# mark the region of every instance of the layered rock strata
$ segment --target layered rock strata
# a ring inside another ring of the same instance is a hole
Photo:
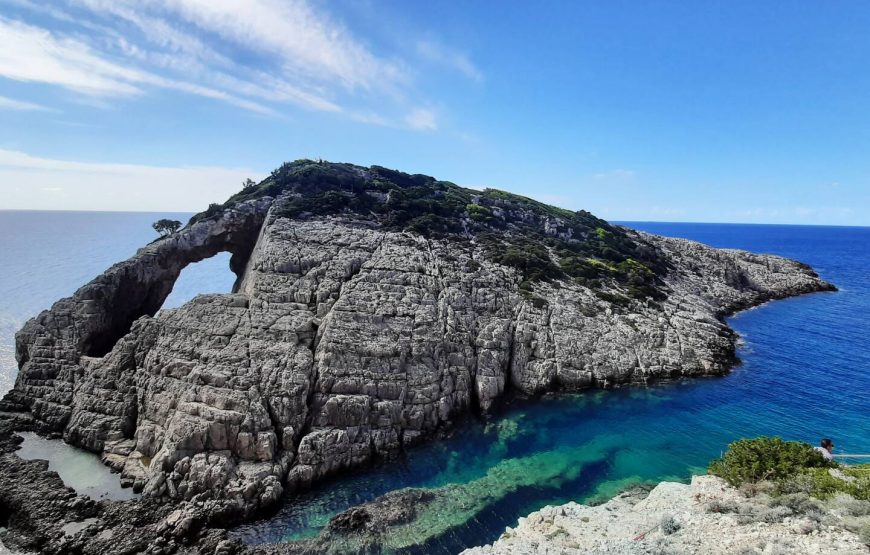
[[[721,319],[731,312],[772,299],[833,288],[803,264],[773,256],[715,249],[696,243],[612,228],[621,241],[663,263],[656,297],[628,296],[619,282],[587,283],[561,277],[530,282],[522,269],[494,261],[491,243],[476,235],[435,237],[395,229],[356,213],[298,217],[299,192],[279,191],[277,197],[265,196],[233,204],[139,251],[27,323],[15,339],[20,370],[16,385],[0,405],[1,411],[29,413],[35,427],[102,455],[105,462],[121,472],[122,479],[151,498],[198,503],[216,500],[231,514],[249,515],[276,502],[284,491],[302,489],[331,474],[386,457],[447,429],[462,415],[487,412],[508,395],[524,395],[726,373],[735,362],[735,335]],[[199,296],[178,309],[158,311],[183,266],[222,251],[233,252],[231,266],[239,278],[232,294]],[[523,213],[516,217],[566,241],[581,241],[557,213],[540,218]],[[506,212],[493,201],[492,214]]]

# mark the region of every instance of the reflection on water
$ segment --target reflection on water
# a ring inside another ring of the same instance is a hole
[[[76,492],[97,499],[124,500],[133,499],[139,497],[129,488],[121,488],[119,474],[113,473],[107,466],[103,465],[97,455],[69,445],[60,440],[49,440],[31,432],[17,432],[24,440],[19,450],[14,453],[25,460],[41,459],[49,461],[49,470],[57,472],[66,486],[74,488]]]

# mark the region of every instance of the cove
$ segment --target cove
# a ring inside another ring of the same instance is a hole
[[[514,403],[488,422],[465,421],[448,440],[409,451],[401,461],[346,475],[286,501],[276,515],[235,529],[232,534],[249,543],[272,543],[315,536],[333,515],[395,489],[414,487],[450,492],[418,521],[390,538],[385,551],[446,553],[492,541],[520,517],[545,505],[604,500],[629,485],[666,479],[682,481],[699,472],[735,438],[774,434],[789,439],[816,442],[821,436],[832,436],[841,452],[870,452],[870,432],[865,425],[870,403],[865,394],[870,384],[870,350],[865,339],[870,333],[870,248],[870,228],[634,223],[630,226],[660,234],[699,240],[711,245],[779,254],[807,262],[842,290],[778,301],[739,314],[728,321],[742,337],[738,353],[744,363],[726,377],[655,384],[648,387],[586,392]]]

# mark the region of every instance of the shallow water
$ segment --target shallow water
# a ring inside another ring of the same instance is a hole
[[[766,434],[815,442],[823,435],[833,436],[839,452],[870,452],[870,429],[865,425],[870,411],[870,317],[870,228],[634,223],[634,227],[666,235],[685,237],[718,246],[774,253],[804,260],[841,288],[841,292],[817,294],[775,302],[740,314],[729,320],[744,338],[739,354],[745,363],[727,377],[549,398],[512,405],[490,423],[468,420],[449,440],[410,451],[402,461],[337,479],[286,503],[274,517],[232,531],[250,543],[314,536],[333,514],[394,489],[411,486],[446,489],[449,494],[421,524],[394,539],[394,547],[405,552],[447,553],[493,540],[518,518],[546,504],[606,498],[628,484],[666,479],[688,480],[735,438]],[[5,263],[0,278],[0,394],[10,387],[16,371],[12,351],[14,331],[26,320],[154,238],[150,223],[162,216],[185,220],[187,215],[152,214],[0,212],[0,259]],[[167,305],[176,306],[197,293],[229,291],[233,281],[225,255],[186,268]]]
[[[60,440],[50,440],[31,432],[17,432],[24,440],[16,454],[24,460],[40,459],[49,461],[49,470],[57,472],[66,486],[74,488],[76,492],[97,499],[124,500],[137,498],[139,494],[134,494],[131,488],[121,488],[118,474],[111,472],[110,468],[102,464],[98,455],[69,445]]]
[[[12,211],[0,211],[0,260],[4,269],[0,274],[0,396],[12,387],[17,370],[14,355],[14,334],[26,321],[61,298],[69,295],[113,264],[130,256],[158,235],[151,228],[151,222],[164,217],[187,221],[191,214]],[[56,470],[67,485],[95,498],[128,499],[133,497],[132,490],[120,487],[120,477],[101,464],[97,455],[68,446],[58,439],[50,441],[35,435],[22,433],[26,440],[18,454],[24,458],[49,459],[51,470]],[[163,308],[179,306],[199,293],[228,292],[236,278],[229,269],[229,253],[221,254],[185,268]]]
[[[236,529],[233,534],[253,544],[311,537],[337,512],[402,487],[447,488],[449,500],[425,515],[422,523],[390,538],[388,547],[404,553],[454,553],[465,547],[490,542],[520,517],[547,504],[602,500],[631,484],[669,479],[684,481],[707,466],[734,439],[768,434],[815,443],[822,436],[833,436],[839,452],[870,452],[870,429],[865,425],[870,411],[870,347],[864,339],[870,335],[870,229],[781,226],[738,226],[699,224],[632,224],[656,233],[697,239],[716,246],[740,248],[795,257],[813,265],[825,277],[842,288],[838,293],[822,293],[770,303],[729,319],[743,338],[738,352],[744,363],[725,378],[690,380],[648,387],[567,395],[514,404],[491,422],[467,422],[449,440],[410,451],[401,462],[365,471],[326,484],[309,493],[287,501],[275,517]]]

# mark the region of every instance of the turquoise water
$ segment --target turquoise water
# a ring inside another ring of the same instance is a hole
[[[870,396],[870,317],[870,228],[636,223],[632,227],[697,240],[720,247],[733,247],[794,257],[809,263],[842,290],[779,301],[740,314],[729,321],[740,332],[742,365],[727,377],[555,397],[513,404],[489,422],[467,420],[449,440],[409,451],[398,463],[361,471],[288,501],[272,516],[232,532],[252,543],[314,536],[333,514],[395,489],[409,486],[446,489],[450,495],[423,524],[392,547],[404,547],[410,537],[419,544],[402,552],[452,553],[462,547],[490,542],[519,517],[547,504],[601,499],[632,483],[668,479],[687,480],[692,472],[698,472],[734,438],[766,434],[814,442],[823,436],[832,436],[840,452],[870,452]],[[5,391],[14,379],[15,365],[11,356],[12,334],[23,321],[155,237],[149,223],[167,214],[119,214],[0,212],[0,362],[0,390]],[[228,291],[233,281],[226,259],[217,257],[186,269],[168,304],[177,304],[199,292]]]
[[[632,226],[661,234],[691,238],[717,246],[780,254],[804,260],[841,288],[841,292],[816,294],[772,303],[741,313],[729,321],[743,337],[739,352],[744,363],[727,377],[675,382],[642,389],[623,389],[553,397],[513,404],[491,423],[468,421],[449,440],[411,451],[400,462],[330,482],[303,496],[288,500],[275,516],[234,531],[251,544],[311,537],[337,512],[401,487],[447,488],[454,503],[436,508],[442,514],[428,515],[422,528],[414,531],[418,545],[401,552],[454,553],[464,547],[490,542],[521,516],[548,504],[605,499],[631,483],[683,480],[700,471],[733,439],[771,434],[815,443],[821,436],[833,436],[839,452],[870,452],[870,395],[870,318],[870,228],[848,228],[636,223]],[[404,548],[404,538],[387,547]]]

